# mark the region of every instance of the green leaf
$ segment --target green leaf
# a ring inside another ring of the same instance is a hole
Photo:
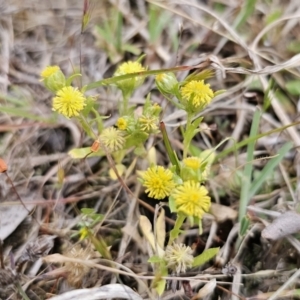
[[[187,76],[181,84],[182,85],[184,85],[193,80],[199,81],[201,80],[205,80],[214,76],[214,72],[212,70],[206,69],[200,72],[197,72],[197,71]]]
[[[111,260],[112,258],[110,253],[108,249],[108,247],[104,239],[100,236],[97,237],[97,239],[94,235],[90,234],[89,237],[91,240],[91,241],[96,249],[102,256],[104,258]]]
[[[160,129],[162,133],[163,137],[164,144],[168,155],[169,159],[173,166],[176,166],[176,173],[179,174],[180,172],[180,167],[177,159],[176,158],[175,154],[169,140],[167,132],[165,126],[164,122],[160,122]]]
[[[35,114],[30,113],[32,112],[26,111],[30,109],[26,109],[26,110],[23,108],[17,108],[4,106],[0,106],[0,112],[6,113],[13,116],[18,116],[26,118],[32,120],[39,121],[45,123],[54,123],[55,121],[53,115],[51,120],[51,118],[47,119],[43,116],[38,116]]]
[[[164,279],[162,279],[156,282],[156,284],[155,290],[156,290],[159,296],[161,296],[165,290],[166,282],[166,280]]]
[[[161,262],[159,268],[158,273],[155,274],[155,278],[153,280],[153,286],[159,295],[162,295],[165,290],[166,282],[166,280],[161,277],[168,276],[168,270],[166,264],[164,260],[161,260]]]
[[[244,169],[243,173],[241,191],[240,199],[239,216],[239,222],[245,216],[247,208],[248,203],[250,198],[249,194],[251,183],[253,167],[253,163],[255,146],[256,141],[252,139],[252,141],[248,143],[247,152],[247,163]],[[260,121],[261,113],[258,109],[254,114],[250,132],[250,137],[255,137],[257,134],[259,126]]]
[[[274,11],[273,12],[266,16],[266,25],[268,25],[278,20],[282,15],[282,11],[278,9]]]
[[[207,262],[214,257],[218,253],[220,248],[219,247],[217,248],[211,248],[206,250],[202,253],[194,258],[193,265],[191,266],[195,267],[200,266]]]
[[[284,157],[293,146],[293,142],[288,142],[278,151],[278,155],[277,156],[270,159],[261,172],[259,176],[255,179],[251,185],[249,196],[249,199],[252,198],[265,182],[265,179],[272,174],[275,167],[281,162]]]
[[[286,88],[289,93],[293,95],[298,96],[300,95],[300,80],[293,80],[286,83]]]
[[[245,216],[244,217],[243,219],[242,217],[240,228],[240,235],[243,236],[245,235],[248,229],[250,224],[250,220],[249,217]]]
[[[131,135],[126,138],[126,142],[124,148],[128,149],[129,148],[133,146],[139,146],[144,143],[147,139],[149,135],[149,134],[146,133],[141,131],[136,131],[131,134]]]
[[[99,157],[104,156],[104,153],[101,149],[97,152],[91,152],[91,148],[89,147],[85,147],[83,148],[75,148],[69,151],[68,154],[72,157],[70,158],[76,159],[80,159],[84,158],[88,156],[89,157]]]
[[[94,208],[83,208],[82,207],[81,212],[86,215],[95,214],[95,212]]]
[[[162,262],[162,258],[158,256],[155,255],[155,256],[150,257],[148,260],[149,263],[158,263]]]
[[[70,86],[73,80],[77,77],[81,77],[82,75],[80,73],[76,73],[72,75],[68,78],[67,78],[66,82],[66,86]]]

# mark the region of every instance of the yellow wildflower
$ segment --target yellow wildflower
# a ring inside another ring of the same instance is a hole
[[[142,181],[143,182],[143,186],[147,188],[145,192],[149,194],[149,197],[157,199],[163,199],[171,194],[172,191],[175,187],[175,183],[173,179],[173,174],[170,170],[166,169],[165,169],[161,166],[153,166],[144,171],[145,172],[140,172]]]
[[[65,87],[66,83],[66,79],[64,75],[58,66],[47,66],[41,73],[40,75],[42,79],[41,80],[44,84],[46,88],[55,93],[64,87]]]
[[[146,70],[139,62],[128,61],[120,65],[116,71],[114,75],[115,76],[119,76],[134,73],[142,72]],[[138,75],[131,78],[126,79],[116,82],[116,84],[120,89],[125,91],[129,93],[131,92],[138,87],[143,83],[144,77],[142,76],[138,76]]]
[[[165,251],[164,258],[167,263],[167,266],[178,274],[181,273],[185,273],[187,268],[193,267],[192,266],[194,259],[193,255],[193,251],[190,247],[183,244],[175,244],[175,243],[172,245],[168,245]]]
[[[208,211],[210,207],[211,200],[209,196],[207,195],[208,193],[207,189],[203,186],[202,186],[197,182],[189,180],[185,182],[181,185],[176,188],[172,194],[178,212],[182,212],[187,216],[193,216],[201,219],[204,213]]]
[[[76,88],[69,86],[67,86],[58,91],[56,97],[53,98],[53,110],[58,112],[67,117],[78,116],[80,111],[82,111],[86,104],[86,99],[84,95]]]
[[[41,72],[40,76],[44,79],[49,77],[54,74],[60,70],[59,66],[48,66]]]
[[[119,130],[126,130],[128,126],[128,123],[126,119],[122,117],[121,117],[117,120],[116,125],[117,126]]]
[[[89,236],[90,233],[89,228],[84,226],[85,227],[83,227],[79,230],[80,240],[80,241],[85,239],[85,238]]]
[[[200,158],[196,157],[190,157],[183,159],[183,162],[185,166],[194,170],[196,170],[200,169],[202,162]]]
[[[186,101],[186,108],[193,111],[197,111],[202,109],[210,103],[212,98],[214,97],[214,93],[211,88],[209,84],[205,84],[203,80],[195,81],[197,80],[193,80],[182,86],[180,91],[183,100]]]
[[[104,129],[101,134],[100,137],[100,142],[102,142],[107,149],[112,152],[122,149],[125,143],[125,139],[123,136],[123,132],[113,127],[109,127],[105,129]]]
[[[156,132],[158,129],[158,124],[157,126],[158,120],[156,117],[150,116],[146,116],[142,115],[138,120],[138,121],[140,125],[141,130],[148,133]]]
[[[114,75],[117,76],[133,73],[142,72],[140,71],[145,71],[145,68],[138,62],[129,61],[120,65]]]

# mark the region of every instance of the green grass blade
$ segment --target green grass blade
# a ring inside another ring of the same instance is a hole
[[[239,217],[239,221],[241,221],[244,216],[245,216],[247,207],[249,200],[249,194],[251,183],[252,174],[253,168],[252,162],[253,162],[255,147],[256,140],[252,140],[248,142],[247,153],[247,163],[244,169],[244,170],[242,178],[241,193],[240,198]],[[253,120],[250,133],[250,138],[253,137],[257,136],[257,131],[258,131],[261,114],[261,112],[257,110],[254,114]]]
[[[240,26],[246,22],[248,18],[252,15],[255,9],[256,1],[257,0],[247,0],[243,5],[243,6],[239,14],[235,20],[233,27],[236,28],[240,27]]]
[[[295,121],[297,122],[294,122],[285,126],[271,130],[270,131],[259,134],[253,137],[250,137],[238,143],[237,143],[233,146],[221,152],[216,156],[215,160],[217,160],[227,156],[230,153],[236,151],[240,148],[247,145],[250,142],[255,140],[255,141],[262,137],[270,135],[276,133],[281,132],[286,129],[293,126],[299,125],[300,123],[299,121]]]
[[[45,123],[54,123],[55,121],[53,117],[48,119],[45,118],[45,117],[32,114],[26,111],[19,108],[7,107],[0,106],[0,112],[6,113],[13,116],[23,117],[31,120],[38,121]]]
[[[256,193],[261,187],[264,183],[266,178],[270,176],[272,173],[275,167],[281,162],[284,157],[293,146],[293,142],[288,142],[278,151],[278,155],[270,160],[269,161],[261,172],[259,176],[252,182],[249,194],[249,198],[253,197]]]

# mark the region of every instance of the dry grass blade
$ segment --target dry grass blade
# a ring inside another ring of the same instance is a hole
[[[49,298],[51,300],[71,300],[75,299],[88,300],[107,299],[108,296],[114,298],[118,298],[134,300],[143,300],[140,296],[127,286],[118,284],[109,284],[98,288],[86,289],[80,289],[73,291],[68,292],[61,295]]]

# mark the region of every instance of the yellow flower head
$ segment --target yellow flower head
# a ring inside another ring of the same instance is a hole
[[[161,166],[152,166],[145,171],[140,173],[141,178],[143,183],[143,186],[147,188],[145,192],[149,194],[149,197],[157,199],[163,199],[171,194],[172,191],[175,187],[175,183],[173,179],[173,174],[170,170],[166,169],[165,169]]]
[[[134,73],[142,72],[146,70],[139,62],[128,61],[120,65],[116,71],[114,75],[115,76],[119,76]],[[127,92],[131,92],[138,87],[143,83],[144,77],[140,76],[134,76],[134,77],[126,79],[116,82],[116,84],[120,89],[125,91]]]
[[[199,170],[201,166],[202,162],[200,158],[196,157],[188,157],[183,160],[184,165],[189,168],[195,170]]]
[[[205,84],[203,80],[195,81],[197,80],[193,80],[182,86],[180,91],[181,93],[182,99],[187,103],[183,103],[186,105],[187,110],[198,111],[202,109],[210,103],[212,98],[214,97],[214,93],[211,88],[209,84]]]
[[[55,93],[64,87],[65,87],[66,83],[66,79],[60,68],[57,66],[47,66],[41,73],[40,75],[42,79],[41,80],[44,84],[46,88]]]
[[[187,216],[193,216],[201,219],[204,213],[208,211],[210,207],[211,200],[205,187],[194,181],[186,181],[175,189],[172,194],[178,212],[181,212]]]
[[[193,255],[193,251],[190,247],[183,244],[175,244],[175,243],[172,245],[168,245],[165,251],[164,258],[167,263],[167,266],[178,274],[181,273],[185,273],[187,268],[193,267],[192,266],[194,259]]]
[[[126,130],[128,126],[128,122],[125,118],[121,117],[117,120],[116,125],[117,126],[119,130]]]
[[[49,77],[59,71],[61,69],[57,66],[48,66],[41,72],[40,76],[44,79]]]
[[[115,71],[115,76],[118,76],[128,74],[135,73],[143,71],[145,71],[145,68],[138,62],[129,61],[120,65],[116,72]]]
[[[141,130],[148,133],[152,133],[157,132],[158,128],[157,122],[158,124],[158,120],[156,117],[150,116],[146,116],[142,115],[138,120]]]
[[[64,87],[57,92],[56,97],[53,98],[53,110],[58,112],[67,117],[69,117],[78,116],[80,111],[82,111],[86,104],[86,99],[84,95],[76,88],[69,86],[65,87]]]
[[[100,142],[102,142],[107,149],[112,152],[122,149],[125,143],[125,139],[123,136],[123,132],[113,127],[109,127],[105,129],[104,129],[101,134],[100,137]]]

